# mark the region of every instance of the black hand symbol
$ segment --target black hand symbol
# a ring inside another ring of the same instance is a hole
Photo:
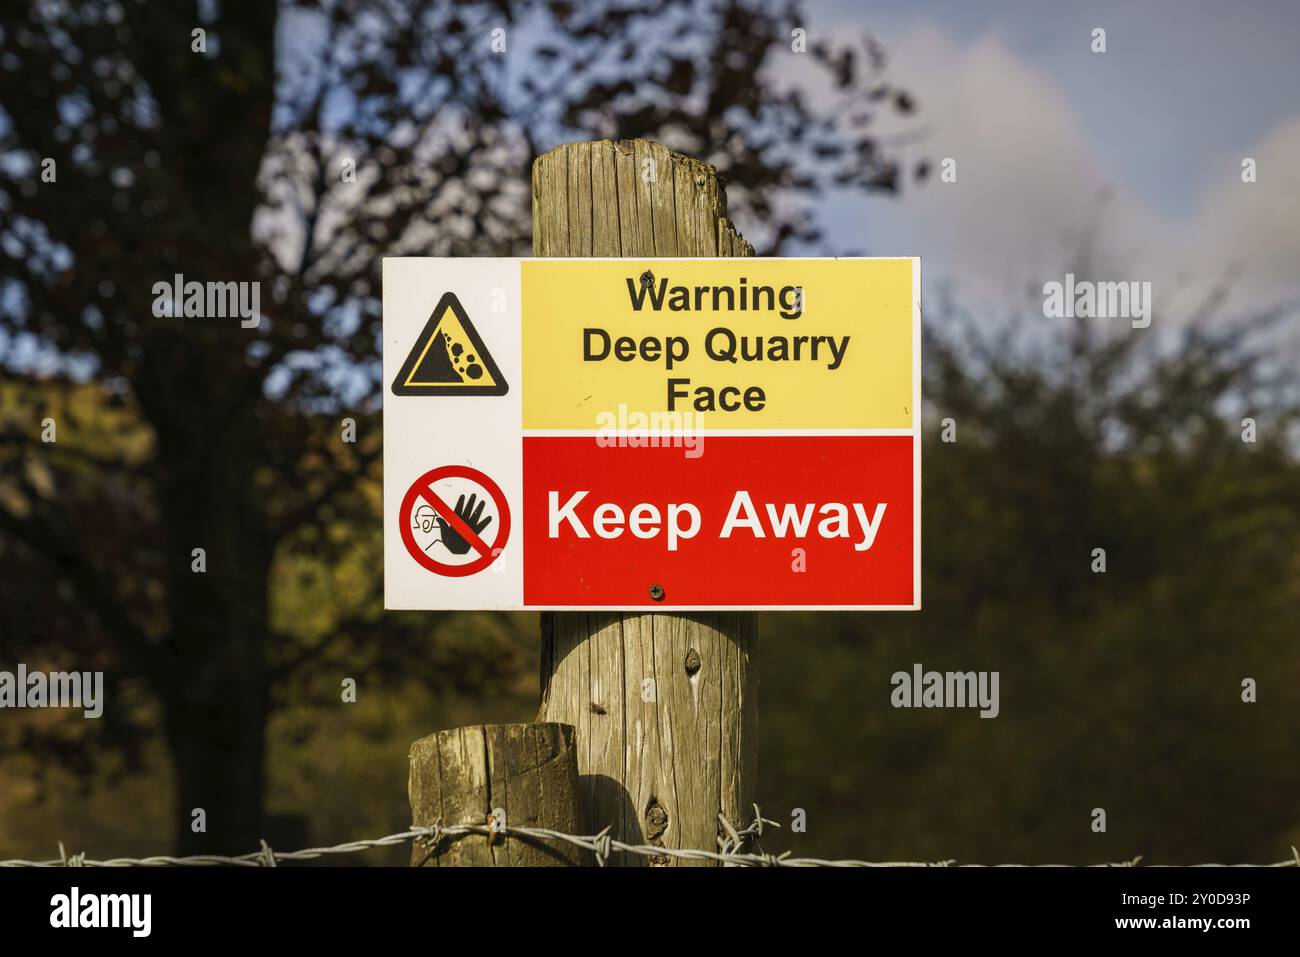
[[[477,536],[491,522],[492,516],[481,517],[487,500],[477,500],[476,494],[472,493],[467,502],[464,495],[459,496],[454,512]],[[453,555],[465,555],[471,546],[443,517],[438,516],[441,542]]]

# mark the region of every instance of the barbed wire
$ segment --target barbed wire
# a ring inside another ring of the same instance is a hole
[[[84,853],[68,855],[60,841],[58,858],[44,861],[13,859],[0,861],[0,867],[273,867],[282,862],[306,861],[413,843],[424,845],[435,856],[443,841],[477,835],[487,836],[490,845],[502,837],[513,837],[567,844],[591,853],[599,866],[604,867],[615,852],[655,859],[707,860],[727,866],[816,867],[860,868],[1005,867],[1138,867],[1142,856],[1126,861],[1087,865],[959,864],[954,860],[925,862],[905,861],[885,862],[850,859],[835,860],[792,856],[790,851],[778,854],[741,850],[747,840],[761,838],[765,826],[781,828],[776,822],[763,818],[756,804],[752,823],[738,831],[723,814],[718,815],[720,830],[717,850],[667,848],[658,845],[629,844],[611,837],[608,826],[595,835],[581,836],[546,828],[507,825],[496,821],[489,814],[485,823],[415,826],[406,831],[374,839],[357,840],[336,845],[285,852],[273,850],[264,839],[258,851],[236,856],[207,855],[175,856],[162,855],[140,858],[88,859]],[[1300,850],[1293,846],[1291,859],[1271,864],[1196,864],[1189,867],[1300,867]],[[1144,865],[1148,867],[1172,867],[1180,865]]]

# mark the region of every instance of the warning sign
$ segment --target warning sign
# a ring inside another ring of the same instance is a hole
[[[795,608],[915,609],[920,607],[920,448],[919,259],[422,259],[384,260],[384,363],[391,390],[384,403],[385,607],[397,609]]]
[[[504,395],[509,389],[497,366],[456,296],[449,291],[439,301],[393,381],[393,394],[403,396],[476,395]]]

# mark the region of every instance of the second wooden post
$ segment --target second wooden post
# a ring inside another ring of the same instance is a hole
[[[608,824],[617,839],[672,848],[716,849],[719,812],[739,828],[751,819],[757,768],[757,642],[755,614],[730,612],[680,613],[543,613],[539,720],[575,726],[585,831],[592,834]],[[534,255],[550,257],[719,257],[752,255],[753,250],[726,218],[725,193],[712,166],[644,140],[566,144],[535,159],[532,175]],[[639,864],[645,859],[614,856],[612,863]],[[664,857],[651,863],[692,863]]]

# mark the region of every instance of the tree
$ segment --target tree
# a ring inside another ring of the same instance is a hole
[[[379,262],[383,255],[523,255],[529,235],[529,166],[537,152],[560,141],[598,136],[649,136],[713,162],[733,184],[733,211],[767,255],[820,238],[809,198],[826,185],[892,192],[904,174],[869,130],[878,109],[911,113],[911,99],[884,81],[881,51],[809,41],[807,54],[827,77],[828,106],[818,111],[808,90],[777,83],[777,61],[805,25],[796,8],[757,1],[431,4],[399,0],[264,3],[6,2],[0,41],[0,242],[6,261],[0,292],[3,365],[22,393],[4,425],[0,560],[18,572],[4,583],[3,651],[47,654],[107,668],[111,695],[141,684],[156,698],[176,771],[176,823],[180,850],[241,850],[255,845],[262,826],[264,729],[278,689],[306,667],[320,667],[348,641],[371,648],[374,668],[411,673],[427,659],[428,619],[379,615],[377,584],[339,601],[328,635],[276,626],[268,575],[285,555],[341,556],[350,544],[331,527],[376,521],[376,505],[364,492],[379,468]],[[232,318],[181,318],[154,285],[183,281],[260,284],[255,328]],[[119,746],[152,732],[150,719],[110,706],[102,735]],[[125,423],[113,441],[82,427],[84,417]],[[191,810],[205,808],[208,833],[191,832]],[[42,419],[56,420],[58,442],[41,441]],[[341,419],[356,420],[357,442],[342,441]]]
[[[1131,859],[1163,864],[1284,860],[1296,833],[1300,711],[1290,690],[1300,666],[1294,623],[1300,616],[1300,388],[1286,334],[1294,325],[1294,303],[1245,317],[1227,314],[1216,294],[1185,324],[1162,310],[1147,330],[1113,319],[1044,319],[1040,299],[1002,322],[931,296],[924,327],[923,610],[906,616],[784,615],[764,629],[764,655],[786,663],[765,676],[765,700],[783,702],[764,714],[764,798],[774,810],[792,803],[837,826],[787,836],[795,855],[841,856],[847,846],[868,859],[1082,864]],[[896,711],[890,700],[890,675],[917,662],[938,670],[987,669],[1001,674],[1001,714],[992,722],[962,710]],[[1111,827],[1105,836],[1091,831],[1087,814],[1106,806]],[[1242,698],[1245,677],[1272,691],[1249,705]],[[815,655],[805,652],[812,631],[819,639]],[[1104,573],[1093,552],[1105,549]]]

